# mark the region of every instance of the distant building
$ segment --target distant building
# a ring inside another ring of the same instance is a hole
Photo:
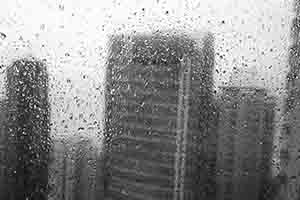
[[[48,199],[51,200],[96,200],[96,166],[97,154],[96,147],[93,145],[91,140],[87,138],[80,138],[76,136],[74,137],[69,137],[52,140],[54,141],[53,150],[51,156],[51,161],[49,166],[49,170],[50,178],[49,182],[51,190]]]
[[[0,102],[0,189],[0,199],[5,199],[9,200],[9,195],[7,191],[8,189],[8,177],[7,152],[8,145],[7,144],[8,140],[7,136],[6,123],[7,114],[7,110],[4,99],[3,98]]]
[[[76,143],[74,140],[74,138],[70,139],[68,137],[68,141],[66,141],[66,145],[65,168],[65,192],[64,190],[65,194],[64,195],[67,200],[75,200],[76,198],[76,185],[78,184],[79,180],[79,175],[75,173],[76,165],[76,150],[77,148]]]
[[[281,146],[279,154],[280,160],[280,167],[281,171],[286,172],[289,162],[290,158],[289,151],[289,137],[291,133],[291,130],[290,125],[288,122],[284,122],[282,125],[281,129]]]
[[[299,134],[300,128],[299,124],[300,116],[300,49],[300,6],[300,0],[294,0],[294,17],[292,21],[291,28],[291,45],[289,51],[289,65],[290,69],[287,76],[287,99],[285,109],[284,124],[282,128],[283,135],[281,136],[285,138],[285,143],[281,153],[282,163],[281,161],[282,170],[287,174],[288,180],[286,194],[286,200],[295,200],[300,198],[300,162],[299,155],[300,138]]]
[[[75,200],[79,200],[83,199],[88,200],[96,200],[96,158],[97,154],[96,147],[92,145],[92,144],[91,140],[86,138],[87,139],[82,138],[77,142],[72,145],[75,149],[69,149],[69,154],[74,154],[75,157],[74,170],[77,181],[75,187],[74,186],[75,192]],[[71,141],[70,144],[72,143]]]
[[[67,151],[65,141],[62,139],[54,139],[53,142],[53,147],[50,156],[49,169],[48,167],[49,173],[49,183],[50,190],[48,196],[48,200],[66,200],[65,196],[66,170],[66,161]]]
[[[110,52],[107,69],[106,91],[105,152],[104,160],[108,161],[103,167],[105,171],[100,173],[99,177],[104,177],[104,185],[97,191],[104,191],[104,199],[172,199],[176,200],[201,199],[214,199],[214,171],[216,144],[215,131],[216,113],[213,96],[213,84],[212,73],[214,65],[214,47],[212,35],[208,34],[197,40],[183,34],[162,33],[150,35],[124,36],[115,36],[111,38]]]
[[[10,193],[14,195],[13,199],[21,200],[30,199],[47,199],[48,183],[48,166],[49,154],[51,143],[49,135],[50,127],[50,114],[48,96],[48,75],[46,67],[43,63],[33,58],[28,58],[15,61],[7,68],[6,75],[7,117],[7,125],[6,129],[8,137],[8,159],[10,183],[9,189]]]
[[[217,158],[217,200],[230,200],[245,199],[258,200],[265,182],[271,178],[272,157],[274,121],[274,116],[275,100],[267,96],[266,90],[253,88],[246,87],[222,87],[220,98],[220,117],[218,133]]]

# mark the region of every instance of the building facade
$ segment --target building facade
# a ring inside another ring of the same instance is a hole
[[[282,135],[285,139],[284,144],[282,151],[282,162],[281,164],[283,173],[285,173],[288,181],[286,187],[286,200],[295,200],[300,198],[300,168],[299,151],[300,139],[299,134],[300,128],[299,124],[300,116],[300,70],[299,66],[300,62],[300,35],[299,37],[300,29],[300,0],[294,0],[294,17],[292,21],[291,28],[291,45],[289,51],[289,65],[290,69],[287,78],[287,97],[285,109],[284,124],[282,128]]]
[[[51,143],[49,135],[50,127],[50,117],[48,97],[48,76],[46,66],[42,63],[33,58],[28,58],[15,61],[7,68],[6,75],[7,117],[7,126],[6,128],[8,140],[9,150],[7,154],[9,168],[8,172],[10,185],[8,191],[13,195],[12,199],[24,200],[27,199],[33,200],[38,199],[42,200],[47,199],[48,185],[48,162]]]
[[[204,36],[200,41],[201,45],[198,45],[196,40],[188,36],[172,34],[155,34],[151,35],[139,35],[127,37],[116,36],[111,39],[110,51],[107,69],[106,92],[105,150],[107,163],[104,167],[104,199],[172,199],[176,200],[208,198],[209,195],[213,196],[214,192],[205,189],[213,187],[210,175],[213,176],[214,153],[207,153],[213,149],[213,144],[212,125],[215,120],[216,114],[214,105],[212,88],[213,84],[212,73],[214,65],[213,37],[209,34]],[[205,163],[201,162],[205,159]]]
[[[51,161],[49,167],[49,174],[50,176],[49,183],[51,187],[50,193],[47,198],[50,200],[80,200],[84,199],[89,200],[96,200],[96,166],[97,154],[96,147],[92,143],[90,139],[85,138],[81,138],[77,137],[73,137],[57,138],[53,140],[53,147],[51,155]]]
[[[0,194],[0,199],[7,199],[9,200],[9,193],[7,193],[8,187],[8,169],[7,160],[8,156],[7,155],[7,147],[8,149],[7,140],[8,140],[7,135],[6,124],[7,112],[7,108],[5,103],[5,99],[2,99],[0,102],[0,189],[1,187]]]
[[[220,117],[218,133],[217,158],[217,200],[259,199],[265,184],[271,177],[274,121],[274,113],[275,102],[273,98],[267,98],[266,90],[253,88],[231,87],[222,87],[220,98]]]
[[[67,186],[73,184],[72,189],[74,189],[74,200],[80,200],[84,199],[89,200],[96,200],[96,168],[97,152],[96,148],[92,143],[91,139],[85,138],[81,138],[75,137],[77,138],[71,138],[67,140],[68,147],[68,155],[67,160],[68,159],[67,163],[71,163],[73,162],[72,166],[68,165],[66,174],[70,177],[69,175],[74,179],[70,179],[71,183],[66,183]],[[68,170],[68,166],[70,169]],[[70,172],[73,174],[68,173]]]
[[[66,200],[65,195],[66,169],[66,163],[67,151],[65,142],[62,137],[62,139],[55,138],[55,139],[51,140],[53,141],[53,145],[52,150],[50,156],[50,160],[48,169],[49,171],[49,189],[48,200]]]

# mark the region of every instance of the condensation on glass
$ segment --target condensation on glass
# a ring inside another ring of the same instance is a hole
[[[300,101],[299,60],[300,0],[247,1],[171,0],[129,1],[28,1],[6,0],[1,4],[0,13],[0,200],[211,200],[300,200],[300,139],[299,135]]]

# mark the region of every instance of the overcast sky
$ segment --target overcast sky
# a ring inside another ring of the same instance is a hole
[[[119,30],[124,31],[138,30],[142,31],[152,31],[156,29],[182,29],[194,32],[210,31],[214,33],[216,38],[216,67],[222,72],[227,71],[216,76],[216,84],[219,85],[228,80],[233,67],[240,69],[243,79],[244,84],[253,84],[264,85],[269,88],[281,87],[287,65],[287,51],[291,18],[292,14],[291,10],[292,0],[221,0],[217,1],[205,0],[112,0],[30,0],[26,1],[18,0],[2,0],[0,11],[0,29],[7,37],[0,42],[1,62],[8,62],[17,55],[27,54],[31,53],[39,57],[47,57],[48,61],[63,70],[69,68],[82,70],[88,67],[102,68],[103,64],[106,35]],[[30,48],[23,48],[15,53],[14,47],[21,43],[26,43]],[[257,81],[244,81],[253,78]]]

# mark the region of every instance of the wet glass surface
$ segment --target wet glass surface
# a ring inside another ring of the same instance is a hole
[[[238,200],[296,200],[300,198],[299,128],[300,110],[299,52],[300,2],[296,0],[223,0],[219,1],[199,0],[103,0],[35,0],[29,1],[3,0],[0,10],[0,199],[15,200]]]

